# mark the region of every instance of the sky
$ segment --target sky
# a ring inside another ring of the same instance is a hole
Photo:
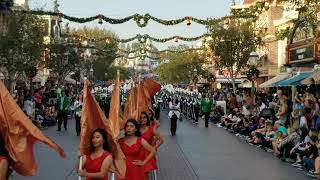
[[[95,16],[93,15],[102,14],[108,17],[115,18],[123,18],[135,14],[135,13],[144,14],[148,13],[162,19],[175,19],[187,16],[191,16],[204,19],[209,18],[218,18],[229,14],[230,10],[231,0],[58,0],[60,5],[59,10],[63,13],[71,16],[82,17]],[[169,37],[177,35],[188,37],[192,37],[201,35],[207,32],[205,26],[194,23],[187,27],[185,23],[173,26],[166,26],[150,21],[147,27],[142,28],[138,27],[134,21],[130,21],[120,25],[113,25],[104,22],[101,26],[96,20],[95,22],[82,24],[70,23],[70,27],[82,27],[84,26],[105,28],[112,31],[121,38],[127,38],[132,37],[138,34],[148,34],[153,37],[160,38]],[[29,0],[29,5],[31,9],[53,10],[53,0]],[[187,44],[190,46],[199,44],[199,42],[186,43],[181,41],[177,43],[173,41],[166,43],[152,43],[159,49],[166,49],[169,45]]]

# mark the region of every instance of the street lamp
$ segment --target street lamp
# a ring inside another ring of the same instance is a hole
[[[248,60],[249,65],[252,66],[256,67],[258,64],[259,56],[257,52],[251,52]]]
[[[195,69],[193,70],[194,76],[195,78],[197,75],[197,69]]]
[[[89,72],[90,70],[90,75],[93,82],[93,75],[94,69],[93,71],[92,65],[90,69]]]
[[[248,64],[252,67],[256,68],[258,64],[259,56],[257,52],[251,52],[248,60]],[[253,103],[254,102],[256,101],[254,99],[255,99],[254,95],[255,87],[254,80],[255,79],[251,78],[252,83],[251,92],[251,96],[253,99]]]

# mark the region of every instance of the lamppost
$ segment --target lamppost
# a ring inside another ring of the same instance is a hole
[[[90,70],[90,76],[93,83],[94,80],[93,75],[94,69],[93,71],[92,65],[90,69],[89,72]]]
[[[254,69],[256,68],[258,64],[259,56],[257,52],[251,52],[249,57],[248,62],[249,66]],[[251,89],[251,96],[253,99],[254,101],[255,97],[254,99],[255,84],[254,82],[256,77],[251,77],[252,86]]]
[[[193,72],[194,78],[196,78],[198,70],[196,69],[194,69]]]
[[[194,90],[196,88],[197,82],[197,72],[199,71],[195,68],[193,71],[193,76],[194,86]]]

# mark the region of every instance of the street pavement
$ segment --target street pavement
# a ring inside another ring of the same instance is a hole
[[[158,173],[159,180],[164,176],[166,180],[174,180],[178,179],[189,180],[272,180],[298,180],[309,179],[305,174],[305,172],[295,169],[289,164],[282,162],[271,154],[264,151],[254,146],[251,146],[239,138],[221,128],[219,128],[212,124],[209,124],[209,128],[204,128],[204,121],[200,120],[198,125],[194,125],[188,120],[184,119],[183,122],[179,122],[176,136],[172,138],[169,134],[169,120],[166,114],[162,113],[160,131],[165,139],[165,143],[176,144],[178,148],[182,151],[180,155],[170,156],[170,159],[160,157],[169,157],[166,154],[172,151],[178,151],[173,148],[169,148],[164,150],[160,148],[159,153],[159,159],[160,169]],[[186,166],[191,165],[189,172],[181,172],[179,168],[175,169],[175,165],[174,162],[179,161],[182,155],[185,159]],[[180,176],[184,173],[187,174],[190,172],[195,173],[195,175],[186,177],[188,175]],[[166,165],[170,165],[170,168],[163,167],[162,164]]]
[[[169,133],[169,128],[170,124],[166,112],[161,112],[161,124],[160,131],[164,138],[165,144],[160,147],[158,153],[158,157],[159,169],[157,173],[159,180],[299,180],[308,179],[304,172],[291,167],[290,164],[284,163],[273,157],[273,155],[248,144],[226,131],[211,124],[208,129],[204,127],[204,123],[201,119],[198,126],[194,125],[187,120],[178,123],[177,135],[173,138]],[[68,131],[56,132],[56,126],[43,131],[43,132],[57,142],[65,151],[67,155],[67,159],[62,159],[52,150],[42,143],[37,143],[35,146],[36,159],[38,163],[38,172],[37,176],[31,177],[22,177],[16,174],[13,175],[13,180],[76,180],[77,176],[75,170],[76,154],[79,144],[79,139],[75,134],[74,128],[75,124],[74,120],[69,120]]]

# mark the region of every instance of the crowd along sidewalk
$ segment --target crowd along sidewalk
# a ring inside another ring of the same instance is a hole
[[[293,168],[290,164],[284,163],[271,154],[253,146],[248,145],[247,143],[222,128],[218,128],[213,124],[209,123],[209,128],[205,128],[203,119],[199,121],[199,125],[194,125],[188,120],[184,119],[183,122],[179,122],[176,136],[172,138],[169,134],[169,128],[170,122],[165,111],[161,112],[161,124],[160,131],[165,140],[164,145],[159,148],[158,155],[158,162],[159,166],[158,177],[159,180],[187,180],[191,179],[202,180],[287,180],[296,180],[309,179],[304,172]]]

